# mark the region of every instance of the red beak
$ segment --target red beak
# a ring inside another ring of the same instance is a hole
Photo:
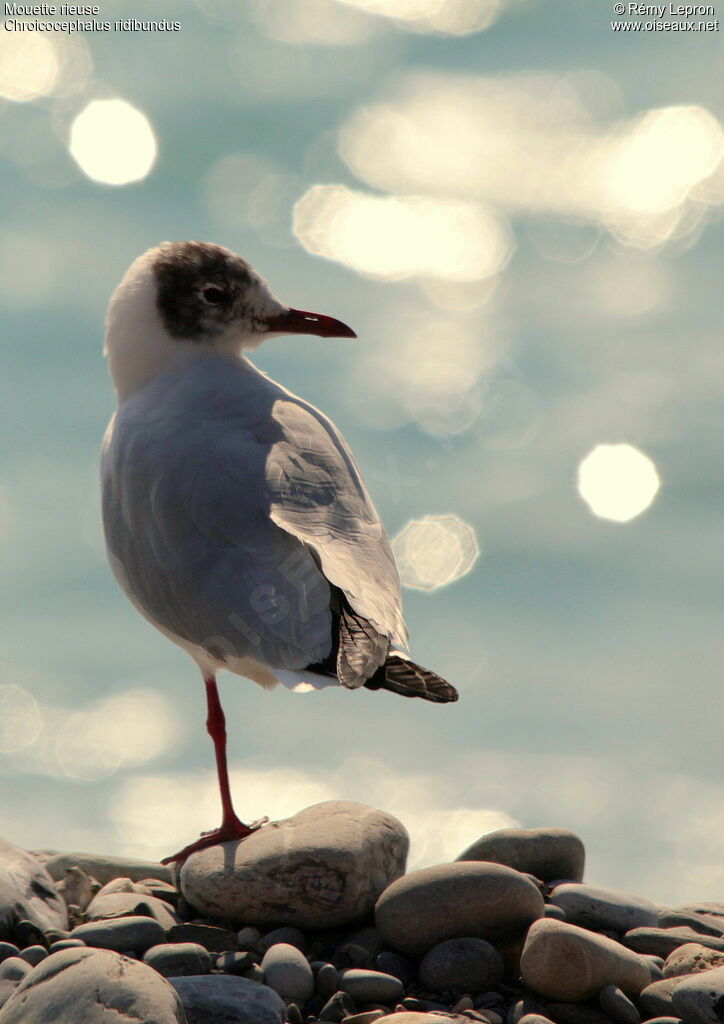
[[[280,332],[291,334],[310,334],[322,337],[336,337],[357,338],[356,333],[344,323],[334,318],[327,316],[291,308],[286,312],[268,319],[267,330],[271,332]]]

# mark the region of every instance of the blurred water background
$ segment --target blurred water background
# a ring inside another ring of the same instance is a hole
[[[19,845],[162,856],[217,822],[217,795],[200,682],[192,663],[137,616],[111,578],[103,552],[96,481],[98,446],[115,401],[101,352],[104,311],[110,292],[133,257],[162,240],[200,239],[227,245],[249,258],[287,303],[341,318],[358,330],[358,342],[297,338],[272,340],[254,355],[258,366],[332,415],[352,446],[399,554],[414,656],[460,686],[460,704],[445,708],[365,692],[267,693],[237,677],[222,678],[237,807],[246,820],[295,812],[318,798],[362,799],[399,814],[413,835],[413,865],[454,857],[478,834],[508,824],[565,826],[579,831],[589,849],[588,879],[662,900],[720,898],[724,844],[721,669],[722,484],[721,205],[724,194],[720,32],[614,32],[608,0],[162,0],[143,12],[124,0],[105,0],[95,21],[135,18],[179,23],[179,30],[50,33],[0,26],[0,292],[2,355],[0,706],[0,831]]]

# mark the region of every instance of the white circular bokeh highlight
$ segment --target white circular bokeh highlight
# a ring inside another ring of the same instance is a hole
[[[628,444],[599,444],[583,459],[578,468],[578,492],[596,517],[619,522],[628,522],[644,512],[652,503],[660,487],[660,479],[653,461],[638,449]]]
[[[113,185],[124,185],[143,180],[151,170],[157,155],[157,143],[152,127],[146,115],[129,103],[121,99],[93,100],[80,112],[72,123],[69,146],[71,154],[85,174],[96,182]]]

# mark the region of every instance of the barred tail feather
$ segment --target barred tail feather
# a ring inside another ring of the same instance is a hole
[[[384,664],[364,683],[365,687],[373,690],[384,689],[408,697],[417,697],[434,702],[441,703],[454,702],[458,700],[458,692],[454,687],[435,673],[393,652],[389,654]]]

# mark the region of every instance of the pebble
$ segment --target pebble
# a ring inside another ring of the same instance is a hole
[[[548,903],[544,907],[544,917],[551,918],[563,921],[568,921],[565,911],[561,907]]]
[[[627,892],[579,883],[565,883],[554,888],[549,897],[549,903],[563,910],[569,923],[597,931],[609,931],[622,934],[638,927],[657,927],[659,915],[655,905],[650,901]]]
[[[88,922],[118,918],[124,916],[147,916],[156,920],[165,931],[179,923],[179,918],[170,906],[164,901],[156,897],[141,895],[135,892],[99,893],[91,902],[87,908],[85,917]]]
[[[699,914],[692,911],[669,910],[659,914],[658,926],[662,928],[675,927],[688,927],[699,933],[721,937],[724,933],[724,918],[706,914]]]
[[[246,950],[259,947],[261,939],[261,933],[258,929],[251,927],[244,927],[237,934],[237,942],[239,949]]]
[[[667,958],[674,950],[687,943],[696,942],[708,948],[724,953],[724,938],[703,935],[685,927],[669,928],[665,929],[649,927],[634,928],[624,935],[622,941],[625,945],[639,953],[651,954]]]
[[[403,825],[389,814],[360,803],[329,801],[309,807],[291,818],[265,826],[243,841],[216,845],[189,855],[179,871],[179,885],[186,900],[204,914],[220,916],[235,922],[269,927],[281,924],[313,929],[335,927],[362,918],[372,910],[380,893],[404,872],[410,839]]]
[[[397,951],[410,956],[423,954],[440,942],[453,937],[477,937],[493,943],[518,936],[535,920],[543,915],[543,899],[538,889],[518,872],[503,865],[481,862],[455,862],[414,871],[392,883],[381,895],[375,909],[376,925],[387,942]]]
[[[49,946],[48,952],[51,954],[64,949],[83,947],[87,944],[81,939],[75,939],[69,938],[54,941]]]
[[[266,984],[276,992],[286,1001],[294,1001],[303,1004],[312,996],[314,989],[314,979],[311,967],[303,954],[298,947],[284,942],[279,942],[270,946],[264,955],[261,964]]]
[[[304,934],[300,929],[293,927],[282,927],[273,930],[262,936],[258,942],[258,947],[262,952],[266,952],[271,946],[281,943],[290,945],[295,947],[303,953],[306,952],[307,944],[307,940]]]
[[[123,1019],[151,1024],[187,1024],[180,1001],[168,982],[148,966],[110,951],[75,948],[61,951],[50,956],[26,975],[0,1011],[0,1024],[46,1024],[50,1022],[80,1024],[118,1024],[120,1007],[123,1011]]]
[[[103,885],[116,878],[130,878],[133,882],[152,877],[173,884],[173,880],[171,868],[157,863],[143,860],[85,853],[58,853],[49,858],[45,865],[45,869],[52,878],[59,881],[63,879],[68,868],[79,867],[89,876],[95,879]]]
[[[68,923],[66,904],[48,872],[30,853],[0,838],[0,934],[9,933],[18,917],[30,921],[42,930],[53,927],[66,928]]]
[[[519,1018],[518,1024],[552,1024],[550,1019],[541,1014],[535,1013],[528,1013]]]
[[[324,1005],[319,1013],[318,1021],[333,1022],[341,1022],[344,1018],[357,1012],[357,1008],[354,1002],[347,992],[337,991]]]
[[[247,971],[254,966],[254,961],[252,955],[247,951],[240,952],[228,951],[216,957],[215,964],[216,969],[231,974],[243,975]]]
[[[232,930],[210,925],[191,923],[185,923],[172,926],[166,933],[167,942],[195,942],[201,945],[208,951],[214,953],[218,953],[237,949],[237,936]]]
[[[263,985],[265,980],[263,971],[259,965],[253,964],[249,969],[243,972],[240,976]]]
[[[48,954],[48,950],[43,945],[32,945],[24,948],[20,953],[20,957],[32,966],[35,966],[43,960],[47,958]]]
[[[344,1018],[344,1024],[372,1024],[385,1016],[385,1011],[379,1010],[373,1010],[355,1014]]]
[[[469,1024],[470,1018],[464,1015],[451,1015],[447,1012],[443,1015],[435,1012],[431,1013],[405,1010],[387,1015],[378,1018],[376,1024]]]
[[[545,882],[561,879],[582,881],[585,861],[585,848],[579,837],[570,830],[559,828],[540,828],[528,829],[506,828],[482,836],[457,857],[458,861],[487,861],[503,864],[522,872],[528,873]]]
[[[650,981],[649,968],[637,955],[613,940],[570,924],[549,919],[542,919],[534,923],[529,930],[521,958],[521,970],[524,981],[533,990],[552,999],[573,1002],[594,998],[607,985],[615,985],[628,995],[637,995]]]
[[[420,985],[437,993],[449,990],[460,993],[472,992],[477,994],[494,988],[503,979],[504,967],[501,956],[491,944],[482,939],[461,937],[447,940],[435,946],[425,954],[419,968]]]
[[[543,1008],[541,1004],[538,1000],[527,997],[513,1001],[507,1012],[506,1024],[518,1024],[523,1017],[530,1016],[538,1016],[542,1015]]]
[[[292,1003],[287,1004],[286,1011],[286,1021],[290,1024],[303,1024],[304,1019],[301,1010],[297,1004],[292,1002]]]
[[[91,901],[94,894],[94,882],[82,868],[75,866],[66,869],[64,877],[57,886],[58,891],[68,905],[76,905],[82,913]]]
[[[619,1024],[640,1024],[641,1016],[635,1005],[619,988],[613,985],[604,987],[600,992],[598,998],[601,1010]]]
[[[388,951],[383,951],[376,958],[376,968],[384,973],[390,974],[400,979],[400,980],[406,988],[413,984],[417,978],[417,968],[414,962],[398,954]]]
[[[0,941],[0,964],[9,957],[15,957],[19,956],[20,950],[18,946],[13,943],[4,941]]]
[[[688,1024],[719,1024],[724,1018],[724,967],[719,967],[714,969],[685,977],[673,992],[673,1007],[677,1014]]]
[[[12,996],[20,983],[32,969],[28,963],[19,957],[9,957],[0,964],[0,1007],[2,1007]]]
[[[643,989],[639,996],[638,1001],[647,1018],[651,1016],[671,1015],[673,1007],[672,1000],[674,990],[685,976],[664,979],[654,982]]]
[[[321,999],[326,1000],[330,999],[338,989],[338,973],[336,968],[330,963],[326,963],[321,966],[318,971],[316,977],[316,990],[317,994]]]
[[[402,982],[394,976],[377,971],[355,968],[340,971],[338,983],[340,990],[347,993],[358,1004],[378,1003],[387,1004],[395,1003],[404,996],[404,988]]]
[[[129,916],[105,921],[93,922],[77,926],[71,934],[72,938],[82,939],[88,947],[111,950],[121,953],[132,951],[143,954],[148,949],[165,941],[164,931],[158,922],[151,918],[143,916]]]
[[[724,966],[724,953],[709,949],[699,943],[691,942],[680,946],[670,953],[663,966],[663,975],[668,978],[688,974],[698,973],[719,967]]]
[[[101,897],[121,893],[134,893],[138,892],[136,885],[129,877],[119,877],[112,879],[100,887],[95,897]]]
[[[147,950],[143,957],[144,962],[166,977],[174,977],[205,974],[210,972],[212,968],[211,956],[205,948],[197,943],[166,943],[154,946]]]
[[[240,977],[213,974],[169,979],[179,995],[189,1024],[203,1024],[222,1021],[226,1024],[283,1024],[285,1017],[285,1004],[276,992],[266,986]]]
[[[579,1003],[561,1002],[547,1002],[546,1007],[546,1012],[555,1024],[613,1024],[613,1019],[597,1007]]]

